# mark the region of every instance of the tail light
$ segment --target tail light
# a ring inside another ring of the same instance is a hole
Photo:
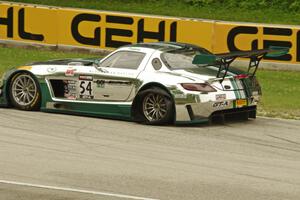
[[[245,74],[240,74],[233,77],[236,79],[244,79],[249,77],[249,75]]]
[[[213,88],[213,87],[206,83],[182,83],[181,86],[185,89],[191,91],[209,92],[216,92],[217,90]]]

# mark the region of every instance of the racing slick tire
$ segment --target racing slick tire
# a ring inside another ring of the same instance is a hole
[[[39,85],[35,78],[29,73],[25,72],[20,72],[22,73],[18,73],[13,76],[10,82],[9,89],[9,95],[11,103],[15,108],[28,111],[39,110],[40,106],[41,98],[41,93]]]
[[[142,98],[141,113],[144,119],[143,121],[145,124],[154,125],[168,124],[168,123],[172,122],[173,117],[174,113],[174,108],[172,99],[170,95],[165,91],[164,90],[157,87],[153,87],[142,92]]]

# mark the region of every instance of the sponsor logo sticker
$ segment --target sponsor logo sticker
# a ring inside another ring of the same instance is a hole
[[[216,94],[216,101],[224,101],[226,98],[226,94]]]
[[[32,68],[32,66],[21,66],[16,69],[23,70],[31,70]]]
[[[66,76],[70,76],[68,77],[73,76],[74,76],[76,69],[70,68],[66,70],[65,75]]]
[[[79,78],[79,80],[83,80],[92,81],[93,80],[93,76],[85,75],[80,75]]]
[[[97,80],[96,82],[97,88],[105,88],[105,80]]]
[[[76,81],[70,80],[65,80],[63,81],[64,85],[64,97],[68,99],[76,99]]]
[[[220,102],[216,102],[212,104],[212,107],[215,108],[220,108],[225,107],[229,105],[229,102],[227,101],[224,101]]]

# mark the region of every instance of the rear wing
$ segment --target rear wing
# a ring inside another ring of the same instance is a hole
[[[219,66],[218,72],[216,77],[221,81],[222,83],[225,78],[229,69],[230,65],[235,59],[239,57],[242,58],[249,58],[250,60],[248,67],[247,74],[249,76],[254,76],[256,72],[260,62],[264,57],[278,57],[286,54],[289,52],[289,48],[283,47],[272,47],[272,46],[267,49],[254,50],[248,51],[241,51],[233,52],[218,54],[201,54],[195,56],[193,60],[193,64],[203,64],[209,66],[213,65],[215,66]]]

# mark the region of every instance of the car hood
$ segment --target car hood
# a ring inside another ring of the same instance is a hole
[[[28,64],[29,65],[35,65],[74,65],[79,66],[77,65],[86,66],[90,66],[99,63],[100,59],[98,58],[89,58],[85,59],[79,58],[75,58],[77,59],[59,59],[46,61],[36,62]]]

